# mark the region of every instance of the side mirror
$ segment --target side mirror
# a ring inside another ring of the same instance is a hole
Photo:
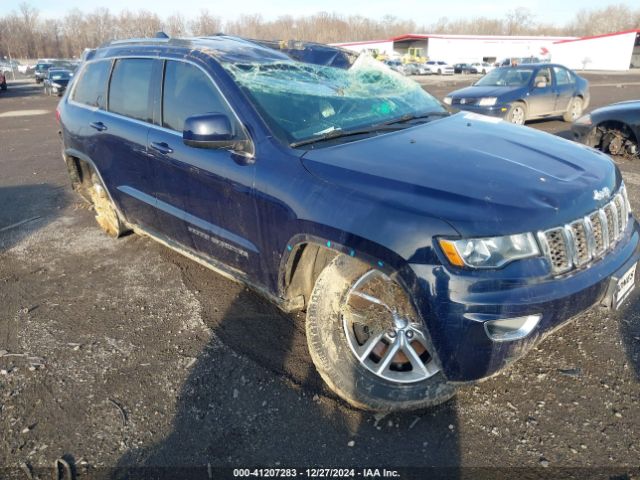
[[[189,117],[185,121],[183,131],[183,140],[186,145],[197,148],[233,148],[237,142],[231,123],[227,115],[218,113],[208,113]]]

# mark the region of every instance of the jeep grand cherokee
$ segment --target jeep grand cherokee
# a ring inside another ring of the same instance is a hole
[[[58,106],[64,157],[74,188],[94,204],[97,222],[114,238],[130,230],[150,237],[219,272],[255,288],[286,311],[305,310],[309,352],[321,376],[336,393],[356,407],[384,411],[424,407],[450,399],[457,385],[490,376],[521,356],[544,335],[595,304],[618,309],[634,290],[639,227],[633,218],[620,172],[606,155],[554,136],[472,113],[452,114],[418,85],[367,56],[319,44],[256,41],[222,35],[191,39],[161,38],[113,42],[89,53],[76,79]]]

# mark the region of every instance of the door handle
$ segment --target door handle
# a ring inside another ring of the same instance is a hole
[[[173,150],[167,143],[163,142],[150,142],[150,147],[154,150],[162,154],[168,154],[173,153]]]
[[[93,128],[99,131],[103,131],[107,130],[107,126],[103,123],[99,121],[97,122],[91,122],[89,125]]]

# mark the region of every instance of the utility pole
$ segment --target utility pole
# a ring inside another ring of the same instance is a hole
[[[14,82],[15,80],[15,75],[14,66],[12,62],[12,58],[11,54],[10,49],[8,49],[9,59],[9,64],[11,67],[11,71]]]

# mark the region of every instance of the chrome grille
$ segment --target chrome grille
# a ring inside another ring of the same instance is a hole
[[[571,230],[573,237],[575,252],[576,265],[582,265],[588,262],[591,258],[591,256],[587,234],[587,226],[583,220],[580,220],[571,224]]]
[[[625,188],[623,187],[604,207],[589,214],[567,225],[550,229],[543,232],[539,232],[537,236],[544,254],[550,263],[553,274],[561,274],[583,266],[593,260],[600,258],[622,238],[629,221],[629,211]]]
[[[594,249],[594,254],[599,255],[603,253],[606,249],[605,240],[605,236],[603,230],[603,225],[599,210],[588,216],[588,217],[593,228],[592,230],[595,244]]]

